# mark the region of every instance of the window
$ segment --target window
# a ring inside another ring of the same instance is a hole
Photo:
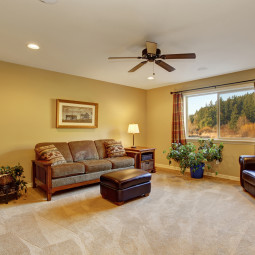
[[[221,91],[204,94],[188,95],[185,96],[185,116],[186,138],[211,138],[230,139],[234,140],[241,139],[245,139],[249,140],[255,138],[255,103],[254,88],[250,87],[245,89]]]

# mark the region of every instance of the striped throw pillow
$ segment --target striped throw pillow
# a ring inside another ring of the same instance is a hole
[[[123,147],[121,142],[119,141],[109,141],[104,143],[105,144],[106,152],[108,157],[115,157],[124,156],[126,155],[124,147]]]
[[[38,157],[38,160],[47,161],[49,164],[50,162],[52,166],[62,164],[67,162],[59,150],[53,145],[47,145],[49,146],[44,146],[36,148],[35,151]]]

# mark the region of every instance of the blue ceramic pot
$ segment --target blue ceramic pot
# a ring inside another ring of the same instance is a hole
[[[197,169],[192,167],[190,169],[191,176],[192,178],[196,178],[198,179],[203,178],[204,169],[203,168],[205,164],[203,163],[199,165]]]

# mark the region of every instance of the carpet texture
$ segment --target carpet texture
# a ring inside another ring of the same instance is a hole
[[[133,200],[121,206],[117,206],[108,201],[101,198],[98,185],[83,187],[55,194],[50,202],[45,201],[45,195],[41,190],[29,188],[28,195],[22,197],[18,200],[11,201],[8,205],[0,204],[0,255],[24,255],[28,254],[49,255],[53,254],[76,255],[120,255],[124,254],[131,255],[178,255],[246,255],[255,254],[255,199],[243,190],[238,182],[222,180],[214,178],[206,177],[200,180],[196,180],[186,176],[182,176],[177,172],[162,169],[158,169],[157,173],[152,174],[152,191],[150,196]]]

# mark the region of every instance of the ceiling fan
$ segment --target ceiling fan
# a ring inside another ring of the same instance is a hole
[[[197,54],[193,53],[173,54],[165,54],[161,55],[161,50],[157,48],[157,43],[153,42],[146,41],[146,47],[142,52],[142,56],[140,57],[110,57],[107,59],[145,59],[145,61],[143,61],[128,71],[130,72],[134,72],[135,71],[144,65],[148,62],[153,62],[169,72],[171,72],[175,70],[176,69],[160,59],[195,59]]]

